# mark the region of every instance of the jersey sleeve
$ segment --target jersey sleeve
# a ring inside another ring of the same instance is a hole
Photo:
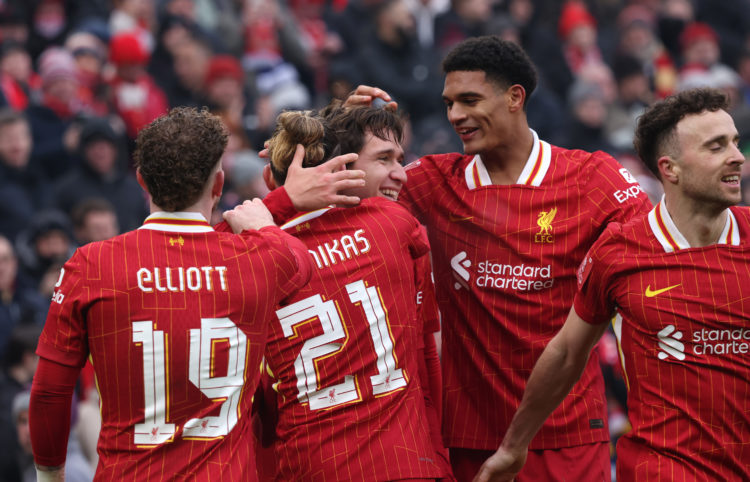
[[[434,162],[431,156],[426,156],[406,166],[407,181],[399,194],[398,202],[404,206],[418,219],[423,223],[431,203],[431,196],[433,195],[435,183],[442,182],[434,171]]]
[[[610,155],[597,150],[583,166],[581,177],[584,183],[582,192],[586,193],[587,199],[586,205],[589,209],[590,219],[599,226],[605,227],[609,222],[616,222],[623,223],[640,214],[646,214],[653,207],[646,193],[632,174]]]
[[[40,356],[64,365],[79,368],[83,366],[89,353],[84,314],[87,302],[86,298],[89,288],[86,284],[85,259],[80,248],[62,268],[57,282],[54,287],[54,291],[44,328],[40,337],[36,353]]]
[[[620,228],[620,224],[614,223],[609,225],[607,229],[588,251],[577,271],[577,292],[573,302],[576,313],[584,320],[592,324],[598,324],[609,321],[616,305],[611,295],[611,285],[614,263],[616,262],[618,249],[615,243],[616,233]]]
[[[264,251],[273,258],[274,264],[278,272],[278,290],[280,294],[280,299],[285,299],[309,282],[312,271],[312,261],[305,246],[302,242],[275,226],[269,226],[256,230],[243,231],[240,236],[250,242],[258,236],[265,244]]]
[[[263,200],[263,202],[272,214],[274,221],[277,225],[282,225],[288,220],[296,215],[297,211],[294,207],[292,202],[285,188],[281,186],[268,193]]]
[[[72,398],[78,375],[79,369],[52,361],[42,357],[39,361],[32,385],[29,409],[29,420],[34,459],[38,465],[53,467],[61,466],[65,461],[67,450],[68,435],[70,431]]]

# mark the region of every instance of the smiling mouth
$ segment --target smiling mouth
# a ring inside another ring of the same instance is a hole
[[[740,176],[738,175],[728,175],[730,176],[725,176],[721,178],[721,181],[728,184],[733,185],[739,185],[740,181]]]
[[[455,130],[459,136],[463,137],[462,138],[470,136],[472,134],[478,130],[477,128],[472,128],[466,127],[464,128],[455,128]]]
[[[396,201],[399,193],[399,191],[394,189],[381,189],[380,192],[382,196],[391,200]]]

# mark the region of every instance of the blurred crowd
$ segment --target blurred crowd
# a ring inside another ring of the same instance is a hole
[[[742,150],[750,150],[750,0],[111,0],[0,0],[0,359],[3,365],[0,387],[0,470],[5,480],[33,480],[27,430],[28,389],[36,362],[34,349],[62,264],[77,246],[138,227],[148,213],[148,203],[134,176],[131,155],[138,130],[174,106],[205,106],[222,117],[232,135],[223,162],[228,181],[218,213],[245,199],[266,194],[260,175],[264,164],[257,154],[272,132],[277,114],[284,110],[319,108],[364,83],[388,91],[408,115],[407,161],[424,154],[457,151],[462,147],[447,121],[441,95],[440,61],[447,50],[464,38],[491,33],[522,44],[538,68],[541,83],[527,105],[529,122],[542,138],[561,147],[609,151],[636,176],[653,199],[660,197],[659,186],[634,155],[632,140],[637,117],[653,101],[688,87],[711,86],[725,90],[731,100],[731,113],[740,132]],[[93,421],[77,425],[69,457],[81,471],[69,471],[69,480],[89,480],[95,462],[96,404],[93,379],[83,377],[73,418],[88,417]],[[613,400],[625,401],[617,380],[616,346],[602,344],[610,363]],[[750,166],[745,169],[746,199],[750,199]]]

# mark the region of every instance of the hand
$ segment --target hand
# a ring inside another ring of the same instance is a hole
[[[309,211],[322,208],[332,204],[339,205],[357,205],[360,201],[359,197],[339,194],[342,190],[365,186],[365,172],[360,170],[346,170],[344,165],[357,160],[358,155],[353,153],[341,155],[333,158],[318,166],[307,168],[302,167],[302,161],[304,157],[304,148],[298,144],[295,155],[287,171],[287,175],[284,187],[295,208],[299,211]]]
[[[512,481],[522,468],[526,460],[528,451],[526,448],[521,453],[514,453],[507,451],[501,446],[495,453],[484,462],[476,476],[474,477],[473,482],[499,482]]]
[[[233,209],[223,213],[223,217],[231,227],[234,233],[239,233],[244,230],[257,230],[263,227],[276,225],[270,212],[259,198],[256,198],[251,201],[247,200]]]
[[[385,103],[384,108],[392,111],[396,111],[398,107],[397,103],[393,101],[388,93],[379,88],[365,85],[359,85],[352,94],[347,97],[344,102],[344,106],[349,107],[357,105],[362,106],[362,105],[366,106],[377,105],[376,99],[380,99]]]

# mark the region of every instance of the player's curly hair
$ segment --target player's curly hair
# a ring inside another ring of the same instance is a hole
[[[639,117],[633,142],[636,152],[647,167],[659,178],[659,173],[657,161],[662,155],[679,153],[675,137],[677,124],[684,118],[689,115],[699,114],[706,111],[714,112],[719,110],[728,108],[728,99],[726,95],[718,90],[710,88],[696,88],[673,95],[653,105]]]
[[[521,47],[513,42],[502,39],[494,35],[489,35],[469,38],[456,45],[446,56],[442,63],[442,69],[445,74],[457,71],[481,71],[485,73],[487,79],[495,83],[501,88],[506,89],[515,84],[521,85],[526,93],[524,108],[537,85],[537,72],[531,60]]]
[[[382,139],[392,139],[399,143],[403,142],[403,119],[400,113],[378,107],[362,106],[344,107],[340,101],[334,101],[320,112],[308,111],[284,111],[277,118],[277,127],[268,145],[271,170],[275,180],[280,185],[284,183],[287,171],[295,152],[298,143],[305,147],[304,167],[316,166],[337,155],[347,153],[357,153],[362,149],[368,132]]]
[[[186,107],[179,107],[173,109],[166,115],[155,120],[138,133],[134,155],[135,165],[143,178],[154,203],[165,211],[180,211],[197,202],[208,182],[210,174],[219,161],[227,145],[228,133],[219,117],[210,113],[206,108],[200,110]]]

